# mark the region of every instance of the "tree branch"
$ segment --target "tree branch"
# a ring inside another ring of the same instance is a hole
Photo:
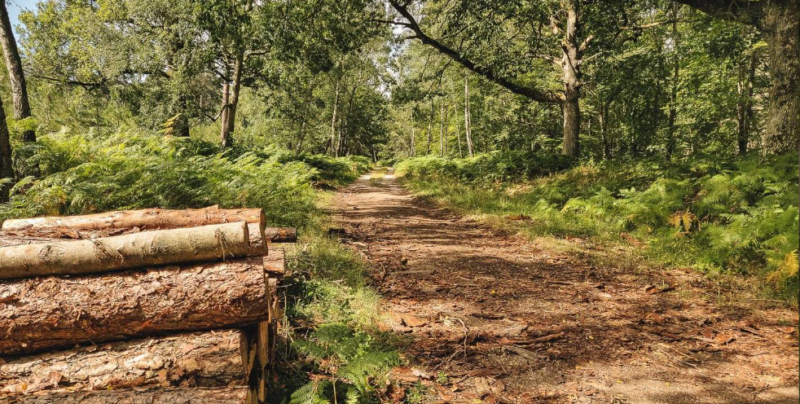
[[[764,1],[742,0],[673,0],[706,13],[714,17],[742,23],[760,28],[762,17],[764,13],[763,8]]]
[[[390,0],[389,2],[396,11],[408,21],[407,27],[414,32],[416,37],[424,44],[432,47],[459,64],[473,72],[478,74],[491,81],[504,87],[513,93],[524,96],[536,101],[546,103],[561,103],[563,98],[560,94],[556,94],[551,92],[545,92],[535,89],[521,86],[501,77],[497,77],[492,69],[476,65],[475,63],[467,59],[460,53],[426,34],[421,28],[415,19],[408,10],[406,5],[402,4],[396,0]]]

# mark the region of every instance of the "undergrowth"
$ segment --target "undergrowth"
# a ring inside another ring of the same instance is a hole
[[[15,184],[9,204],[0,204],[0,221],[14,217],[30,217],[40,215],[66,215],[148,207],[178,208],[201,207],[218,204],[222,207],[261,207],[267,212],[270,225],[305,226],[315,209],[315,186],[322,184],[332,186],[352,180],[368,168],[363,158],[332,158],[325,156],[295,155],[275,149],[231,150],[223,152],[210,143],[184,138],[134,132],[72,134],[63,132],[43,136],[34,144],[21,145],[17,149],[17,166],[37,167],[38,175],[24,177]]]
[[[798,294],[798,155],[792,154],[759,161],[757,157],[732,160],[713,158],[693,158],[685,161],[645,160],[576,165],[567,159],[530,153],[492,153],[465,159],[445,159],[424,156],[397,163],[397,172],[411,188],[466,212],[529,219],[521,228],[531,236],[563,236],[586,237],[605,242],[619,242],[622,238],[646,244],[645,255],[663,264],[673,266],[691,266],[712,275],[732,274],[758,278],[765,293],[796,303]]]

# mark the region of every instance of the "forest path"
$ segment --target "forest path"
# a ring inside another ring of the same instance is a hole
[[[508,235],[415,198],[402,188],[392,174],[376,180],[366,175],[336,195],[336,218],[346,230],[341,241],[364,253],[372,269],[375,287],[381,292],[387,320],[384,325],[408,343],[402,348],[411,365],[393,370],[394,378],[409,385],[417,380],[428,386],[425,402],[485,403],[798,403],[797,311],[781,309],[751,310],[718,305],[712,282],[688,270],[649,270],[624,259],[624,251],[599,248],[581,240],[529,242],[518,236]]]

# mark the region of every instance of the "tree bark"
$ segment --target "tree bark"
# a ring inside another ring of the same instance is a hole
[[[679,42],[677,26],[678,22],[678,11],[679,5],[673,2],[672,13],[672,26],[671,35],[673,43],[673,52],[674,58],[672,84],[671,89],[669,109],[668,126],[667,143],[666,152],[667,158],[671,158],[675,150],[677,142],[675,138],[675,123],[677,116],[677,97],[679,81],[680,58],[679,47]]]
[[[578,17],[579,9],[578,0],[566,0],[566,24],[562,49],[562,56],[561,65],[563,73],[564,99],[562,103],[563,123],[563,139],[562,154],[569,156],[579,156],[579,139],[581,120],[580,107],[579,103],[582,83],[580,64],[582,63],[580,45],[578,44],[579,22]]]
[[[435,111],[433,99],[431,99],[431,107],[430,116],[427,135],[427,140],[426,155],[429,155],[431,153],[432,135],[432,126],[435,114]]]
[[[247,387],[232,386],[234,387],[210,388],[196,388],[176,387],[166,388],[154,387],[125,390],[112,390],[88,392],[62,392],[43,395],[17,396],[8,398],[7,404],[246,404]]]
[[[0,248],[0,279],[7,279],[54,275],[77,275],[169,264],[175,264],[223,259],[252,255],[249,233],[245,221],[236,223],[179,229],[161,230],[88,240],[53,241],[42,244],[22,245]]]
[[[444,99],[440,103],[440,157],[444,157],[445,153],[445,136],[444,132],[445,124],[445,116]]]
[[[411,133],[410,144],[409,157],[414,157],[415,155],[415,129],[414,125],[415,123],[412,119],[411,128]]]
[[[737,139],[738,153],[741,157],[747,154],[750,137],[750,132],[753,125],[753,86],[755,78],[755,73],[758,61],[758,56],[757,52],[754,51],[740,62],[737,87],[738,96],[737,107]]]
[[[150,209],[104,212],[96,214],[73,216],[54,216],[6,220],[2,225],[2,230],[7,231],[23,232],[33,235],[45,235],[50,236],[60,232],[89,231],[137,228],[141,230],[156,230],[239,222],[258,223],[262,229],[266,228],[266,218],[262,209],[245,208],[239,209],[221,209],[215,205],[207,208],[179,210],[169,210],[156,208]]]
[[[13,185],[14,173],[12,162],[12,149],[10,140],[10,136],[6,121],[6,117],[3,109],[2,100],[0,100],[0,203],[8,201],[11,189]]]
[[[600,103],[600,108],[598,116],[600,127],[602,144],[603,146],[603,156],[604,160],[611,160],[613,156],[612,155],[612,146],[610,140],[608,136],[608,110],[610,106],[611,101],[604,101]]]
[[[111,274],[70,278],[50,277],[0,282],[0,339],[0,355],[27,354],[48,349],[72,347],[77,344],[96,343],[169,333],[243,326],[267,319],[271,295],[265,275],[263,258],[253,257],[222,262],[162,267]]]
[[[31,110],[27,93],[26,83],[22,63],[14,36],[7,9],[5,2],[1,2],[0,7],[0,42],[2,46],[9,77],[13,107],[14,107],[14,117],[17,121],[31,116]],[[36,142],[36,136],[35,131],[27,130],[22,134],[23,142]]]
[[[297,228],[289,227],[283,227],[279,228],[277,227],[275,228],[267,228],[264,233],[266,238],[272,242],[278,243],[291,242],[297,242]]]
[[[237,52],[234,64],[232,82],[230,86],[230,93],[226,110],[226,118],[223,122],[221,133],[221,144],[224,149],[233,145],[232,135],[235,129],[235,123],[236,115],[240,94],[242,73],[244,66],[244,51],[241,50]]]
[[[227,386],[246,383],[239,347],[241,330],[218,330],[110,343],[11,359],[0,365],[0,393],[29,394],[46,390],[69,389],[73,391],[105,390],[147,386],[178,386],[185,385],[207,387]]]
[[[465,76],[465,88],[465,105],[464,109],[465,127],[465,134],[469,158],[474,156],[472,135],[471,130],[470,99],[468,81],[468,77]]]
[[[340,84],[340,80],[341,79],[337,78],[335,89],[334,101],[333,106],[331,124],[331,139],[330,137],[332,153],[333,157],[338,157],[338,147],[335,147],[336,141],[336,123],[338,106],[339,102]]]
[[[764,14],[761,24],[767,41],[770,64],[771,85],[769,91],[769,106],[767,122],[762,141],[764,152],[776,154],[800,150],[800,97],[800,0],[770,0],[764,2]]]

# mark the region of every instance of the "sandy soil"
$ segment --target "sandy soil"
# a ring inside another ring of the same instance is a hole
[[[393,371],[394,380],[406,386],[419,381],[427,386],[425,401],[463,403],[798,403],[798,312],[786,309],[755,309],[720,303],[715,284],[689,270],[650,269],[628,259],[624,250],[599,247],[580,239],[528,241],[519,236],[510,235],[419,200],[404,190],[390,174],[377,181],[365,176],[336,196],[336,217],[345,231],[341,241],[364,253],[373,270],[374,284],[384,297],[385,327],[408,341],[403,353],[410,363]],[[402,392],[390,396],[402,401]]]

